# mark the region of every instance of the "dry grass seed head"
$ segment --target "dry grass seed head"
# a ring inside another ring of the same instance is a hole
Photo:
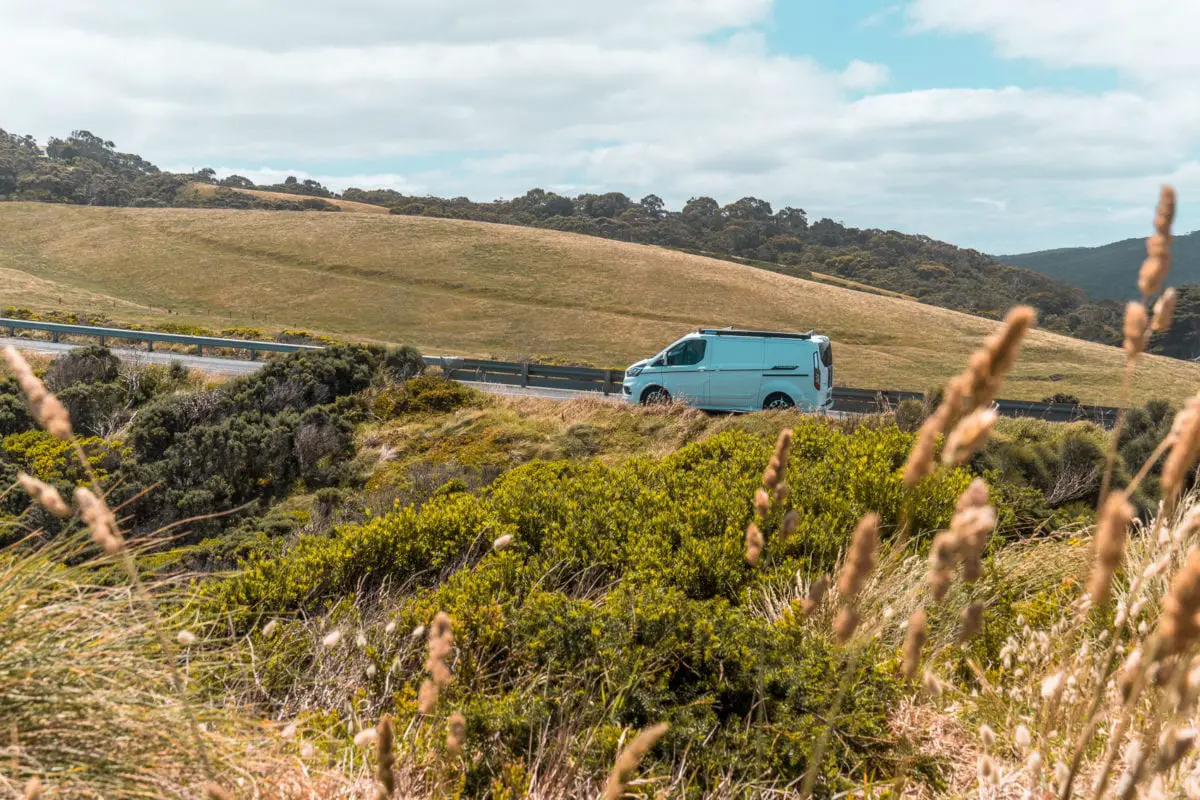
[[[988,408],[975,411],[960,421],[953,429],[948,437],[942,456],[943,463],[950,465],[962,465],[984,444],[990,435],[998,415],[996,409]]]
[[[633,775],[642,759],[669,728],[669,724],[664,722],[642,731],[624,748],[618,756],[608,779],[603,796],[605,800],[619,800],[624,794],[626,785]]]
[[[233,800],[234,795],[223,787],[214,782],[209,782],[205,787],[205,795],[208,800]]]
[[[988,486],[982,479],[976,478],[958,498],[948,537],[953,543],[952,548],[963,568],[964,581],[973,582],[982,575],[982,557],[987,545],[987,540],[996,523],[996,512],[988,503]],[[941,575],[941,580],[947,580],[949,576]]]
[[[790,456],[790,450],[793,439],[793,433],[792,429],[783,429],[778,436],[772,461],[772,465],[776,472],[776,478],[779,482],[785,479],[787,466]]]
[[[904,485],[911,488],[934,471],[934,452],[938,435],[942,432],[945,416],[940,410],[925,420],[918,431],[914,444],[904,468]]]
[[[800,516],[799,511],[795,509],[791,509],[785,514],[781,524],[780,532],[783,539],[792,535],[799,529]]]
[[[439,611],[435,616],[434,620],[429,630],[428,645],[428,653],[425,666],[435,684],[441,689],[451,683],[452,677],[446,662],[453,648],[453,637],[451,621],[449,616],[445,612]]]
[[[446,743],[447,751],[452,755],[457,756],[462,754],[466,733],[466,721],[462,714],[456,712],[449,717],[447,725],[447,736]]]
[[[394,747],[394,734],[391,717],[385,714],[379,721],[377,728],[376,748],[377,752],[377,760],[376,779],[379,785],[376,794],[377,800],[382,800],[392,797],[395,791],[395,777],[393,771],[393,765],[395,760]]]
[[[1015,363],[1021,342],[1026,334],[1037,322],[1036,310],[1030,306],[1016,306],[1006,314],[1003,328],[989,348],[991,355],[992,388],[996,389]],[[983,400],[976,398],[977,403],[982,404]]]
[[[1128,527],[1134,515],[1134,510],[1123,492],[1114,492],[1106,500],[1100,510],[1093,539],[1093,553],[1094,561],[1088,583],[1088,592],[1094,605],[1104,605],[1109,597],[1113,577],[1124,557]]]
[[[977,637],[982,629],[983,611],[984,611],[982,603],[976,602],[971,604],[962,612],[958,640],[959,644],[965,644]]]
[[[809,591],[802,605],[803,611],[806,617],[811,617],[821,604],[827,591],[829,583],[829,577],[823,575],[810,586]]]
[[[745,539],[745,559],[748,564],[753,567],[757,567],[760,562],[765,543],[764,537],[756,524],[752,523],[747,528]]]
[[[70,517],[72,512],[56,488],[22,472],[18,476],[18,482],[27,494],[48,511],[58,517],[64,519]]]
[[[81,517],[90,530],[93,540],[104,549],[107,554],[113,555],[120,551],[123,541],[117,527],[114,516],[103,499],[84,487],[76,487],[74,495]]]
[[[1195,640],[1200,631],[1196,617],[1200,609],[1200,550],[1192,549],[1184,564],[1172,580],[1167,594],[1163,601],[1158,627],[1160,649],[1156,655],[1160,657],[1180,653]]]
[[[1177,413],[1169,436],[1170,448],[1162,468],[1162,481],[1164,498],[1169,505],[1173,504],[1181,492],[1188,474],[1200,456],[1200,394],[1189,399],[1184,408]]]
[[[926,616],[923,609],[918,608],[909,619],[903,649],[902,671],[905,679],[910,680],[914,678],[920,665],[921,652],[928,638],[928,632]]]
[[[65,408],[34,374],[32,369],[16,349],[7,345],[2,352],[9,368],[17,379],[19,385],[27,400],[31,413],[40,426],[58,438],[67,440],[72,437],[70,418]]]
[[[1168,771],[1178,764],[1191,749],[1195,742],[1197,732],[1191,728],[1184,729],[1170,729],[1162,738],[1156,762],[1156,769],[1159,773]]]
[[[1156,231],[1163,234],[1169,233],[1174,220],[1177,200],[1175,190],[1169,185],[1164,185],[1161,189],[1154,224]]]
[[[1161,190],[1154,221],[1155,232],[1148,237],[1146,243],[1147,256],[1139,272],[1138,285],[1139,289],[1144,296],[1151,296],[1161,291],[1171,268],[1171,227],[1175,216],[1176,198],[1174,190],[1169,186],[1164,186]]]
[[[760,488],[756,491],[754,499],[754,506],[755,512],[759,518],[765,518],[769,513],[771,502],[770,497],[765,490]]]
[[[834,622],[834,629],[835,639],[838,644],[845,644],[851,639],[861,619],[859,614],[852,606],[845,606],[840,611]]]
[[[944,599],[953,580],[954,569],[958,561],[959,544],[956,536],[949,531],[942,531],[935,535],[931,546],[929,571],[927,580],[932,598],[936,601],[940,601]]]
[[[36,777],[32,777],[25,785],[23,794],[24,800],[38,800],[42,795],[43,791],[42,782]]]
[[[852,601],[859,594],[875,564],[875,556],[878,545],[879,533],[879,516],[872,512],[864,516],[859,522],[855,530],[838,583],[839,592],[846,601]]]
[[[418,711],[423,715],[431,715],[435,710],[437,705],[439,694],[439,690],[437,685],[432,679],[425,679],[421,685],[418,694]]]
[[[1148,321],[1146,307],[1140,302],[1132,301],[1127,304],[1124,319],[1124,347],[1129,358],[1135,358],[1144,351],[1147,342],[1148,332]]]
[[[976,477],[960,495],[956,503],[956,511],[964,511],[970,508],[983,507],[989,504],[989,491],[987,483],[981,478]]]
[[[1152,332],[1163,333],[1170,329],[1177,303],[1177,290],[1173,287],[1167,289],[1155,303],[1151,326]]]

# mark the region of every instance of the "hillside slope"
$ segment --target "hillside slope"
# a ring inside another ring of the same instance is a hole
[[[652,353],[698,324],[821,330],[834,338],[839,385],[926,391],[959,370],[972,349],[996,326],[992,321],[917,303],[798,279],[750,267],[662,249],[540,229],[406,216],[182,209],[145,209],[9,203],[0,205],[0,270],[6,270],[0,305],[108,313],[126,321],[171,321],[221,326],[296,327],[367,340],[413,343],[427,353],[551,357],[619,367]],[[1005,393],[1011,397],[1036,399],[1057,392],[1073,393],[1088,402],[1113,402],[1123,357],[1116,349],[1037,331]],[[1139,373],[1134,399],[1185,397],[1200,381],[1200,366],[1152,357]]]
[[[303,195],[274,191],[255,189],[226,188],[204,183],[192,182],[187,188],[199,200],[198,205],[203,205],[203,198],[217,195],[222,190],[266,200],[293,201],[301,201],[313,198]],[[389,214],[389,209],[376,205],[345,200],[337,197],[319,197],[318,199],[346,212],[358,213]]]
[[[1135,238],[1091,248],[1064,248],[1020,254],[995,256],[1000,262],[1032,270],[1052,278],[1081,288],[1093,299],[1129,300],[1137,295],[1136,285],[1129,277],[1145,257],[1145,238]],[[1174,284],[1200,283],[1200,230],[1175,237],[1172,248],[1173,262],[1171,279]]]

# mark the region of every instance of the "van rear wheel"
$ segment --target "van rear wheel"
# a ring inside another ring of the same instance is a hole
[[[668,391],[662,387],[657,386],[653,386],[646,389],[641,396],[641,403],[644,405],[664,405],[671,403],[671,397]]]
[[[794,401],[787,395],[779,391],[768,396],[764,401],[763,406],[764,410],[778,410],[789,409],[795,407]]]

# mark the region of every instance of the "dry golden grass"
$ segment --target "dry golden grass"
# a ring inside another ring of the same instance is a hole
[[[389,215],[390,211],[387,207],[370,204],[344,200],[337,198],[320,198],[331,204],[338,206],[345,212],[377,214]],[[292,200],[297,201],[307,199],[312,196],[298,194],[260,190],[240,189],[230,189],[233,191],[252,196],[277,200]],[[199,194],[215,194],[219,187],[208,184],[198,183],[193,183],[190,188]]]
[[[923,391],[940,385],[959,370],[975,344],[998,326],[994,322],[913,302],[784,276],[747,266],[660,249],[559,232],[472,222],[401,216],[185,209],[128,209],[13,203],[0,205],[0,267],[64,289],[63,305],[45,288],[27,294],[6,279],[0,303],[74,311],[66,290],[117,299],[97,309],[129,321],[152,322],[165,317],[158,311],[136,312],[136,307],[171,308],[171,319],[220,326],[299,327],[349,338],[410,343],[430,354],[552,357],[617,368],[645,356],[699,325],[818,330],[833,337],[838,385]],[[1117,402],[1112,378],[1124,362],[1120,350],[1035,330],[1029,337],[1003,395],[1034,400],[1059,391],[1074,394],[1086,402]],[[1132,400],[1184,398],[1200,380],[1200,366],[1152,356],[1138,367]]]
[[[876,287],[834,275],[816,272],[812,272],[811,277],[815,281],[878,294],[887,297],[910,300],[916,300],[913,296]]]

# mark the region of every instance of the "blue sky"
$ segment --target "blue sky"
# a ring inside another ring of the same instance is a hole
[[[997,57],[993,44],[984,34],[951,34],[917,30],[902,3],[890,2],[792,0],[775,4],[770,22],[762,26],[769,46],[776,52],[806,55],[831,66],[857,59],[886,65],[890,73],[889,90],[902,91],[942,88],[948,86],[1001,89],[1007,86],[1044,87],[1092,92],[1108,91],[1118,87],[1118,74],[1110,69],[1086,68],[1053,69],[1028,59],[1008,59]]]
[[[168,7],[143,0],[112,0],[101,9],[86,0],[0,0],[0,45],[40,80],[0,84],[3,127],[43,138],[83,126],[170,169],[209,166],[266,183],[294,173],[340,189],[352,185],[485,199],[513,196],[535,185],[568,193],[617,190],[637,197],[654,191],[676,208],[693,195],[709,195],[725,203],[749,194],[863,227],[896,228],[995,253],[1103,242],[1145,234],[1158,186],[1168,180],[1181,190],[1180,230],[1195,227],[1189,189],[1200,191],[1196,154],[1199,135],[1200,5],[1161,0],[879,0],[609,0],[604,5],[525,0],[362,0],[340,5],[308,0],[180,0]]]

